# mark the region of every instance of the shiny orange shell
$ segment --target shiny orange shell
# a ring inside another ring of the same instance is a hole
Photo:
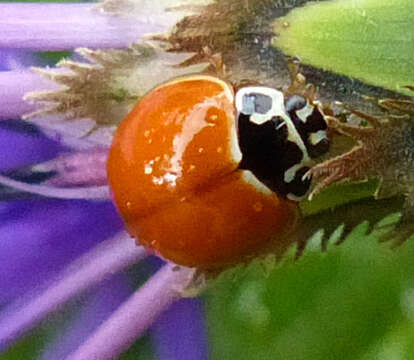
[[[130,234],[138,239],[138,243],[154,250],[164,257],[178,264],[203,268],[216,268],[244,261],[273,246],[283,248],[287,246],[286,234],[291,231],[298,219],[298,208],[295,203],[281,198],[260,183],[249,171],[237,169],[242,157],[237,143],[236,122],[232,87],[218,78],[207,76],[191,76],[171,81],[155,89],[142,98],[118,128],[111,149],[107,165],[109,182],[113,193],[114,200]]]

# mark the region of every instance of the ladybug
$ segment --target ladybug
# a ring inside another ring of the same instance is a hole
[[[143,97],[120,125],[115,134],[107,164],[108,177],[114,201],[130,235],[143,245],[177,264],[204,269],[215,269],[246,261],[273,248],[280,253],[289,246],[289,236],[301,218],[297,200],[305,195],[310,185],[310,180],[304,177],[313,159],[327,151],[329,144],[326,134],[326,123],[318,107],[303,97],[295,95],[285,100],[282,92],[268,87],[254,86],[243,87],[236,92],[231,84],[216,77],[205,75],[193,75],[175,79],[156,88]]]

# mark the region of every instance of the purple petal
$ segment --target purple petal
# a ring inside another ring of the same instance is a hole
[[[203,307],[200,299],[183,299],[173,304],[166,312],[164,312],[152,328],[151,336],[154,341],[156,349],[157,359],[162,360],[207,360],[208,358],[206,335],[206,330],[204,326]]]
[[[85,201],[63,201],[40,199],[35,199],[7,204],[3,204],[0,208],[0,304],[13,297],[20,296],[30,289],[40,285],[60,270],[71,261],[104,239],[112,235],[123,225],[111,203],[97,203]]]
[[[103,147],[107,147],[112,143],[114,129],[110,127],[101,127],[86,137],[85,137],[95,125],[95,121],[90,118],[84,118],[73,121],[64,121],[66,117],[62,114],[55,115],[39,115],[29,120],[38,127],[49,137],[71,148],[80,150],[85,149],[90,149],[98,146]]]
[[[176,265],[172,264],[167,264],[153,276],[149,280],[115,311],[111,317],[99,327],[93,335],[70,356],[65,360],[85,360],[96,359],[105,360],[114,359],[131,345],[138,337],[142,335],[161,313],[175,301],[181,297],[181,293],[191,282],[193,278],[195,270],[181,267],[178,270]]]
[[[144,248],[136,246],[134,241],[127,235],[123,233],[100,244],[67,266],[47,288],[30,295],[23,299],[19,299],[4,310],[0,318],[0,350],[6,348],[26,331],[47,315],[57,309],[68,300],[112,275],[137,262],[147,255]],[[30,272],[25,274],[30,277]]]
[[[47,181],[46,184],[59,187],[70,186],[93,186],[108,185],[106,166],[109,148],[97,147],[90,149],[68,154],[64,154],[46,163],[37,166],[35,170],[46,171],[52,171],[58,173],[54,177]]]
[[[0,49],[0,71],[11,70],[22,70],[27,67],[32,66],[37,62],[33,55],[29,52],[20,50]]]
[[[0,123],[0,143],[3,150],[0,153],[0,172],[4,172],[54,158],[63,149],[58,142],[49,139],[38,132],[29,132],[24,129],[21,129],[20,123],[7,121]]]
[[[65,330],[53,343],[48,345],[48,349],[42,355],[41,360],[50,360],[63,359],[81,345],[85,339],[91,335],[101,323],[113,313],[131,293],[131,289],[128,285],[124,275],[117,275],[102,283],[99,287],[93,294],[85,299],[85,305],[75,319],[68,324]]]
[[[157,21],[152,17],[148,17],[148,13],[141,16],[137,13],[130,17],[126,11],[125,15],[107,14],[98,9],[95,4],[60,4],[0,3],[0,48],[14,48],[34,50],[59,50],[72,49],[78,47],[103,48],[116,48],[125,47],[148,33],[167,31],[166,24]]]
[[[36,109],[35,105],[29,103],[23,100],[25,93],[37,90],[49,90],[57,88],[57,85],[50,81],[41,78],[39,74],[27,70],[25,71],[16,70],[14,71],[0,71],[0,120],[18,119],[25,114],[33,111]],[[0,34],[2,34],[1,29]]]
[[[30,184],[12,179],[8,177],[0,175],[0,184],[14,189],[33,194],[35,194],[47,197],[62,199],[78,199],[101,200],[107,200],[111,199],[109,186],[98,186],[67,188],[52,187],[45,185]]]

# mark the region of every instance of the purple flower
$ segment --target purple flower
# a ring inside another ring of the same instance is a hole
[[[130,2],[108,2],[98,6],[91,4],[0,4],[0,121],[0,141],[3,150],[0,156],[0,200],[0,266],[0,351],[5,351],[42,320],[71,300],[79,299],[77,315],[64,326],[64,330],[48,344],[41,355],[40,359],[112,359],[124,351],[154,323],[151,331],[159,359],[205,359],[207,355],[201,305],[197,300],[180,300],[183,292],[193,279],[195,270],[166,263],[137,290],[130,286],[126,270],[148,257],[145,249],[136,245],[122,227],[122,223],[110,199],[105,167],[109,142],[105,136],[78,138],[84,131],[83,124],[60,122],[57,128],[51,125],[59,119],[57,115],[42,116],[37,123],[43,131],[20,120],[23,115],[37,110],[36,105],[22,100],[26,93],[34,91],[59,91],[58,85],[29,70],[28,65],[35,61],[30,51],[69,50],[82,46],[98,49],[109,48],[125,48],[145,34],[166,31],[183,15],[178,12],[164,12],[165,5],[143,1],[139,7]],[[156,322],[157,318],[174,302],[174,306]],[[59,79],[67,80],[66,73],[57,72]]]

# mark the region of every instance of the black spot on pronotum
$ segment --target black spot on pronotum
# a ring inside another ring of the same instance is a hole
[[[325,138],[323,138],[315,144],[311,144],[310,141],[306,141],[306,145],[308,152],[309,156],[312,158],[317,158],[325,154],[329,151],[330,146],[330,142],[326,136]],[[308,135],[311,136],[311,134]]]
[[[301,167],[295,174],[295,176],[293,180],[289,183],[288,184],[288,195],[290,194],[299,199],[306,195],[308,191],[311,184],[311,179],[307,177],[304,179],[304,175],[308,172],[310,168],[308,167]]]
[[[325,130],[327,129],[327,125],[325,120],[322,114],[319,110],[317,106],[314,106],[312,113],[308,116],[307,120],[304,124],[303,126],[303,130],[309,133],[314,132],[316,132],[320,130]]]
[[[249,115],[240,114],[238,120],[239,145],[242,153],[242,160],[239,166],[242,169],[250,170],[259,180],[273,191],[284,196],[290,191],[287,184],[284,180],[285,172],[296,164],[300,163],[303,158],[303,154],[297,144],[288,140],[288,130],[287,126],[280,126],[284,122],[278,117],[273,117],[266,122],[260,125],[251,122]]]
[[[316,158],[321,156],[329,150],[329,139],[321,137],[319,142],[315,143],[311,141],[312,134],[315,134],[322,130],[322,131],[327,130],[327,125],[322,113],[316,105],[307,104],[307,100],[299,96],[295,95],[288,98],[285,103],[286,109],[306,148],[310,158]],[[304,108],[306,106],[312,106],[313,108],[312,112],[307,117],[304,121],[300,119],[296,112]]]

